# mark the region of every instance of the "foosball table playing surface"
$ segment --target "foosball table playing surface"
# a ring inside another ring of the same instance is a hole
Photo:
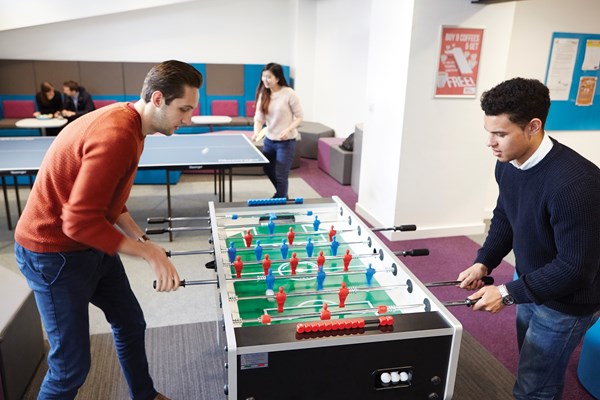
[[[462,332],[462,327],[444,306],[340,199],[335,197],[282,204],[210,203],[209,208],[222,319],[220,337],[224,357],[225,393],[232,399],[451,399],[453,394]]]

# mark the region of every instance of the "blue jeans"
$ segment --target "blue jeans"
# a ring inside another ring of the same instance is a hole
[[[540,400],[561,399],[562,395],[566,370],[572,353],[588,329],[598,319],[599,313],[583,316],[575,316],[562,313],[542,305],[528,303],[517,305],[517,316],[516,320],[519,351],[519,362],[516,381],[513,391],[514,399]]]
[[[269,161],[269,164],[264,167],[264,171],[276,190],[274,197],[279,198],[288,198],[288,179],[295,151],[296,143],[296,139],[281,141],[273,141],[265,137],[262,152]]]
[[[41,387],[38,399],[74,399],[80,386],[84,383],[90,367],[89,302],[102,309],[112,328],[117,355],[131,394],[132,399],[152,400],[157,394],[150,376],[145,349],[145,320],[140,306],[132,291],[121,261],[118,255],[110,256],[97,250],[63,253],[35,253],[15,243],[15,255],[20,269],[34,293],[50,345],[48,357],[48,370]]]

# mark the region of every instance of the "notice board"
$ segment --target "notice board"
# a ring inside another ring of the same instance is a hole
[[[546,130],[600,130],[600,91],[598,87],[600,74],[600,34],[564,33],[555,32],[553,36],[546,74],[546,84],[550,90],[551,104],[549,115],[546,124]]]

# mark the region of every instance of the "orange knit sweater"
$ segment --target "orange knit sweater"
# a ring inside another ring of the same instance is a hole
[[[144,137],[141,132],[141,118],[131,104],[117,103],[87,114],[65,127],[54,141],[45,156],[23,213],[15,229],[15,240],[24,247],[35,252],[67,252],[95,248],[110,254],[115,254],[124,236],[114,225],[119,215],[127,210],[125,204],[128,199],[144,144]]]

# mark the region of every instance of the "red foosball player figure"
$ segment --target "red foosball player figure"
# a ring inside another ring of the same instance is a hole
[[[331,317],[331,313],[328,309],[328,304],[326,303],[324,303],[320,315],[320,319],[323,320],[329,320]]]
[[[325,258],[323,254],[323,251],[321,251],[320,250],[319,255],[317,258],[317,267],[324,266],[325,260]]]
[[[333,239],[333,238],[336,234],[336,230],[335,230],[333,225],[332,225],[330,230],[329,233],[329,237],[330,243]]]
[[[345,254],[343,258],[344,271],[348,271],[349,267],[349,265],[352,259],[352,255],[350,253],[350,249],[347,249]]]
[[[236,276],[237,278],[241,278],[241,275],[243,267],[243,263],[241,260],[241,256],[238,255],[236,260],[234,263],[234,267],[236,272]]]
[[[291,246],[295,237],[295,233],[292,226],[291,228],[290,226],[287,236],[289,245]]]
[[[346,282],[342,282],[342,284],[338,294],[339,298],[339,306],[340,308],[344,308],[345,306],[345,301],[349,293],[349,289],[346,286]]]
[[[267,275],[268,275],[269,268],[271,267],[271,261],[268,254],[265,254],[265,256],[263,261],[262,263],[265,277]]]
[[[251,245],[253,237],[249,229],[244,237],[244,238],[246,246],[247,247],[249,248]]]
[[[279,287],[279,291],[276,295],[276,300],[278,307],[278,313],[282,313],[284,309],[284,304],[287,296],[285,292],[283,286]]]
[[[291,273],[292,275],[296,275],[296,271],[299,261],[295,252],[294,252],[291,257],[290,260]]]

